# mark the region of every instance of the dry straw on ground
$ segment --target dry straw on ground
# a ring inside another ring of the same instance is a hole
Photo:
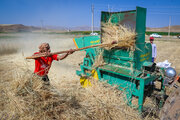
[[[17,53],[20,48],[20,45],[15,44],[17,43],[12,43],[8,42],[10,43],[6,42],[0,41],[0,55],[6,55],[4,54],[8,55],[7,54]]]
[[[1,87],[6,84],[3,83],[8,83],[8,86],[2,88],[3,92],[4,93],[1,101],[6,101],[7,103],[3,105],[4,107],[0,114],[8,113],[8,116],[13,116],[13,118],[22,120],[26,119],[27,120],[35,120],[40,119],[44,120],[53,119],[83,119],[81,120],[90,119],[96,120],[103,119],[107,120],[110,119],[116,120],[123,119],[140,119],[138,115],[138,111],[134,110],[125,104],[122,92],[111,86],[106,83],[96,81],[93,79],[91,79],[92,87],[86,88],[81,88],[79,81],[71,80],[61,80],[60,84],[56,85],[56,87],[44,85],[39,77],[32,75],[31,71],[24,67],[24,66],[18,66],[14,68],[11,74],[13,74],[8,82],[1,80]]]
[[[92,86],[87,88],[82,88],[78,80],[72,80],[62,79],[60,83],[53,87],[52,85],[48,86],[44,84],[38,76],[32,74],[32,71],[28,70],[28,68],[23,65],[19,66],[15,65],[11,65],[11,69],[10,74],[13,76],[9,76],[9,81],[1,80],[1,90],[3,90],[3,96],[1,93],[1,102],[7,102],[3,105],[4,107],[0,114],[1,115],[4,113],[8,113],[8,116],[13,116],[14,119],[21,120],[37,120],[37,119],[41,120],[58,119],[56,120],[63,119],[73,119],[92,120],[97,120],[101,119],[106,120],[112,119],[113,120],[139,120],[140,118],[138,111],[126,105],[126,102],[124,102],[124,93],[116,88],[116,86],[113,87],[105,82],[100,82],[94,79],[90,79]],[[152,118],[151,115],[146,117],[146,119]],[[14,67],[12,70],[12,66]]]

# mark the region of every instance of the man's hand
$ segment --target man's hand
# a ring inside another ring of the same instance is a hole
[[[111,45],[112,44],[117,44],[117,41],[112,41]]]

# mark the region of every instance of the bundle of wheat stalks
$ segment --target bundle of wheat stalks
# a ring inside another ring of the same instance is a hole
[[[114,24],[110,22],[110,19],[109,22],[105,23],[102,23],[101,27],[102,29],[102,33],[101,40],[102,38],[102,43],[107,44],[109,44],[104,47],[107,50],[109,50],[115,47],[125,48],[127,49],[131,49],[131,51],[134,51],[135,45],[135,41],[136,35],[135,30],[129,28],[125,26],[121,25]],[[97,57],[96,55],[96,58],[94,62],[93,67],[96,67],[94,68],[101,66],[105,64],[103,58],[103,53],[104,51],[100,49],[98,50],[100,51],[96,51],[98,55]],[[113,41],[115,41],[118,43],[116,44],[112,44]]]
[[[127,27],[127,26],[120,25],[114,24],[110,22],[106,22],[108,23],[102,23],[101,27],[102,31],[101,30],[102,34],[102,43],[111,43],[113,41],[117,41],[117,44],[113,44],[112,46],[111,44],[105,49],[110,49],[117,46],[118,47],[124,47],[128,48],[133,47],[135,43],[135,39],[136,35],[135,30],[132,29]]]

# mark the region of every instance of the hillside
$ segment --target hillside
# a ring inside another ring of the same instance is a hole
[[[0,24],[0,32],[27,32],[38,31],[42,29],[39,27],[30,26],[26,26],[22,24]],[[47,31],[69,31],[67,30],[72,31],[91,31],[91,27],[87,26],[82,26],[72,27],[66,28],[68,27],[51,26],[44,26],[44,30]],[[167,32],[169,31],[169,27],[153,28],[148,27],[147,26],[146,31],[161,32]],[[180,34],[180,25],[174,25],[176,26],[171,26],[170,28],[170,32],[179,32]],[[98,31],[101,29],[98,27],[94,27],[95,32],[96,31]]]
[[[0,24],[0,32],[31,32],[35,30],[40,30],[40,28],[31,26],[27,26],[20,24]]]
[[[150,31],[163,32],[168,32],[169,31],[169,27],[153,28],[151,28],[147,27],[146,30],[146,31]],[[170,26],[170,32],[180,32],[180,25],[176,25],[174,26]]]
[[[89,26],[82,26],[70,27],[56,26],[45,26],[46,29],[56,30],[67,31],[91,31],[91,27]],[[94,27],[94,31],[98,31],[101,29],[98,27]]]

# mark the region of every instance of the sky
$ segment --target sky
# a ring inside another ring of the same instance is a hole
[[[109,10],[113,12],[121,11],[134,10],[136,9],[136,6],[147,8],[146,27],[161,27],[168,26],[170,21],[171,25],[180,25],[180,0],[0,0],[0,24],[22,24],[30,26],[41,26],[42,23],[45,26],[57,26],[68,27],[87,26],[91,26],[92,21],[91,6],[93,3],[94,7],[94,26],[100,27],[100,19],[101,11],[107,11]]]

